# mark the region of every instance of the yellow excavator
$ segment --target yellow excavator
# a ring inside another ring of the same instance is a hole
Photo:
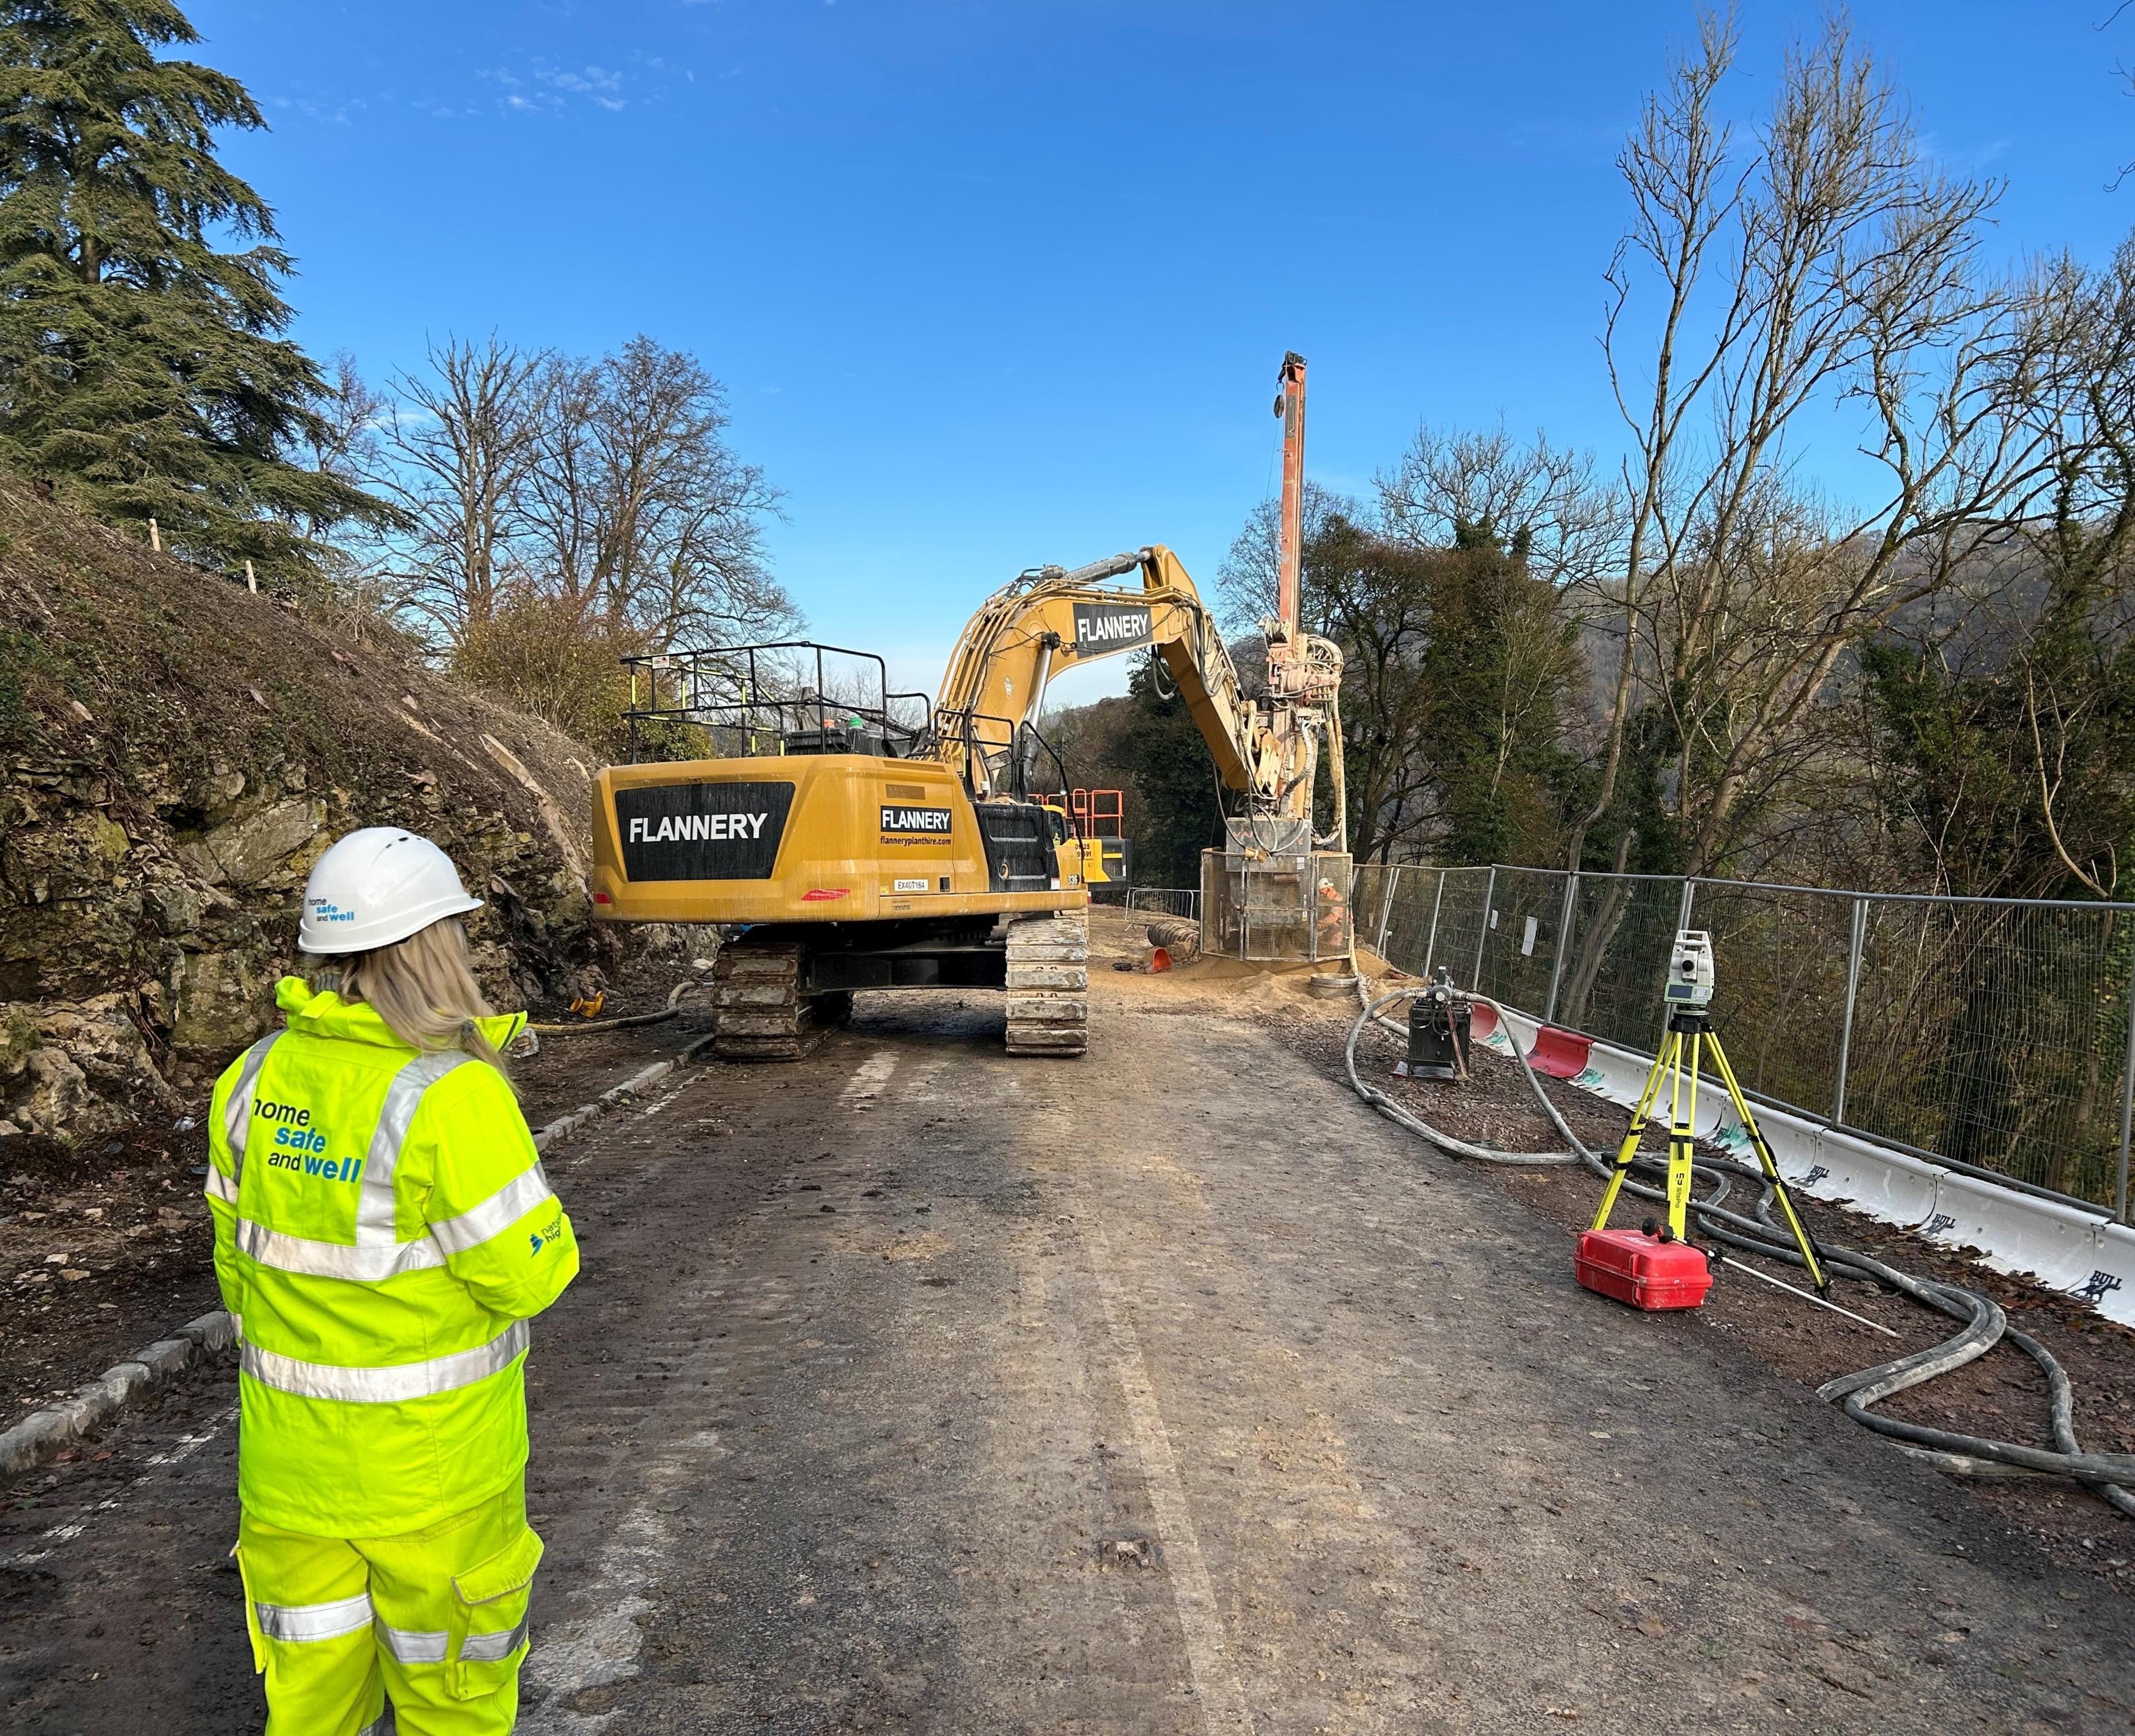
[[[937,699],[889,691],[882,659],[812,643],[728,647],[632,658],[631,762],[603,769],[594,791],[594,916],[612,921],[738,925],[714,965],[715,1050],[731,1058],[796,1059],[850,1014],[854,991],[926,988],[1005,989],[1009,1053],[1077,1056],[1087,1050],[1087,892],[1080,817],[1036,793],[1041,781],[1068,791],[1068,771],[1034,725],[1050,679],[1070,668],[1138,650],[1158,656],[1199,725],[1222,785],[1249,824],[1310,832],[1315,776],[1324,752],[1339,783],[1339,650],[1297,628],[1296,563],[1305,366],[1294,355],[1285,361],[1285,450],[1282,612],[1266,622],[1271,674],[1265,697],[1247,697],[1215,621],[1172,551],[1155,545],[1078,568],[1029,570],[990,597],[963,630]]]

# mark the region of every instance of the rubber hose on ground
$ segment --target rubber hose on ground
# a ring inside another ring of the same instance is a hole
[[[666,1022],[679,1015],[682,997],[694,990],[711,986],[706,979],[690,978],[675,985],[663,1009],[648,1013],[568,1023],[532,1023],[527,1028],[540,1034],[569,1034],[646,1027]]]
[[[1826,1246],[1819,1250],[1835,1271],[1889,1288],[1963,1323],[1953,1336],[1924,1350],[1827,1382],[1818,1393],[1866,1428],[1938,1454],[1938,1462],[1976,1460],[2074,1479],[2127,1516],[2134,1517],[2135,1454],[2084,1453],[2074,1431],[2072,1387],[2064,1368],[2041,1342],[2009,1326],[2000,1306],[1976,1291],[1920,1279],[1852,1250]],[[2048,1380],[2054,1452],[1902,1422],[1871,1409],[1881,1400],[1931,1381],[1986,1354],[2005,1338],[2035,1361]],[[1358,994],[1362,1007],[1345,1046],[1345,1064],[1353,1089],[1379,1112],[1450,1153],[1499,1165],[1560,1165],[1580,1162],[1605,1179],[1614,1167],[1581,1143],[1542,1084],[1516,1039],[1506,1009],[1485,996],[1469,997],[1496,1012],[1512,1054],[1548,1119],[1570,1149],[1548,1153],[1509,1153],[1473,1144],[1435,1129],[1363,1080],[1357,1066],[1357,1046],[1368,1023],[1400,1036],[1405,1029],[1382,1015],[1383,1008],[1426,992],[1423,982],[1371,999],[1360,976]],[[1796,1265],[1803,1264],[1799,1250],[1765,1238],[1784,1234],[1769,1219],[1772,1190],[1761,1170],[1727,1159],[1698,1158],[1692,1163],[1692,1183],[1706,1182],[1712,1190],[1689,1204],[1701,1230],[1714,1240]],[[1762,1189],[1751,1219],[1721,1207],[1733,1179],[1754,1179]],[[1664,1191],[1627,1177],[1625,1190],[1646,1199],[1665,1202]],[[1666,1173],[1662,1159],[1640,1157],[1634,1162],[1633,1173]]]

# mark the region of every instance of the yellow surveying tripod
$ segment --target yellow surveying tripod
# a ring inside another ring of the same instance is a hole
[[[1714,980],[1709,935],[1703,931],[1683,931],[1677,937],[1666,992],[1669,1011],[1667,1031],[1636,1105],[1591,1229],[1603,1231],[1629,1173],[1665,1081],[1669,1094],[1669,1137],[1666,1193],[1668,1234],[1677,1241],[1685,1240],[1692,1178],[1697,1088],[1702,1055],[1707,1051],[1818,1292],[1828,1294],[1830,1284],[1813,1239],[1803,1221],[1736,1079],[1707,1011]]]

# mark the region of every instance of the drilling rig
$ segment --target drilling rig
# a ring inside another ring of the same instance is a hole
[[[1273,412],[1283,423],[1281,486],[1276,613],[1259,623],[1266,641],[1267,675],[1261,726],[1271,739],[1290,744],[1276,788],[1251,790],[1227,817],[1225,847],[1204,853],[1202,865],[1202,948],[1204,954],[1266,962],[1306,961],[1339,965],[1343,983],[1354,970],[1339,690],[1343,664],[1339,647],[1301,626],[1306,361],[1294,351],[1284,357]],[[1332,822],[1324,834],[1315,825],[1320,760],[1324,755]]]

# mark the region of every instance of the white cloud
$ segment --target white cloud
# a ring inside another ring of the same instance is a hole
[[[538,58],[523,74],[501,67],[479,69],[476,77],[500,88],[499,107],[506,113],[557,114],[565,112],[573,101],[583,101],[613,113],[629,106],[623,72],[591,64],[574,67]]]
[[[622,94],[623,82],[622,74],[592,64],[578,70],[557,67],[537,61],[534,74],[536,80],[556,89],[584,97],[608,110],[619,110],[627,105],[627,100]]]

